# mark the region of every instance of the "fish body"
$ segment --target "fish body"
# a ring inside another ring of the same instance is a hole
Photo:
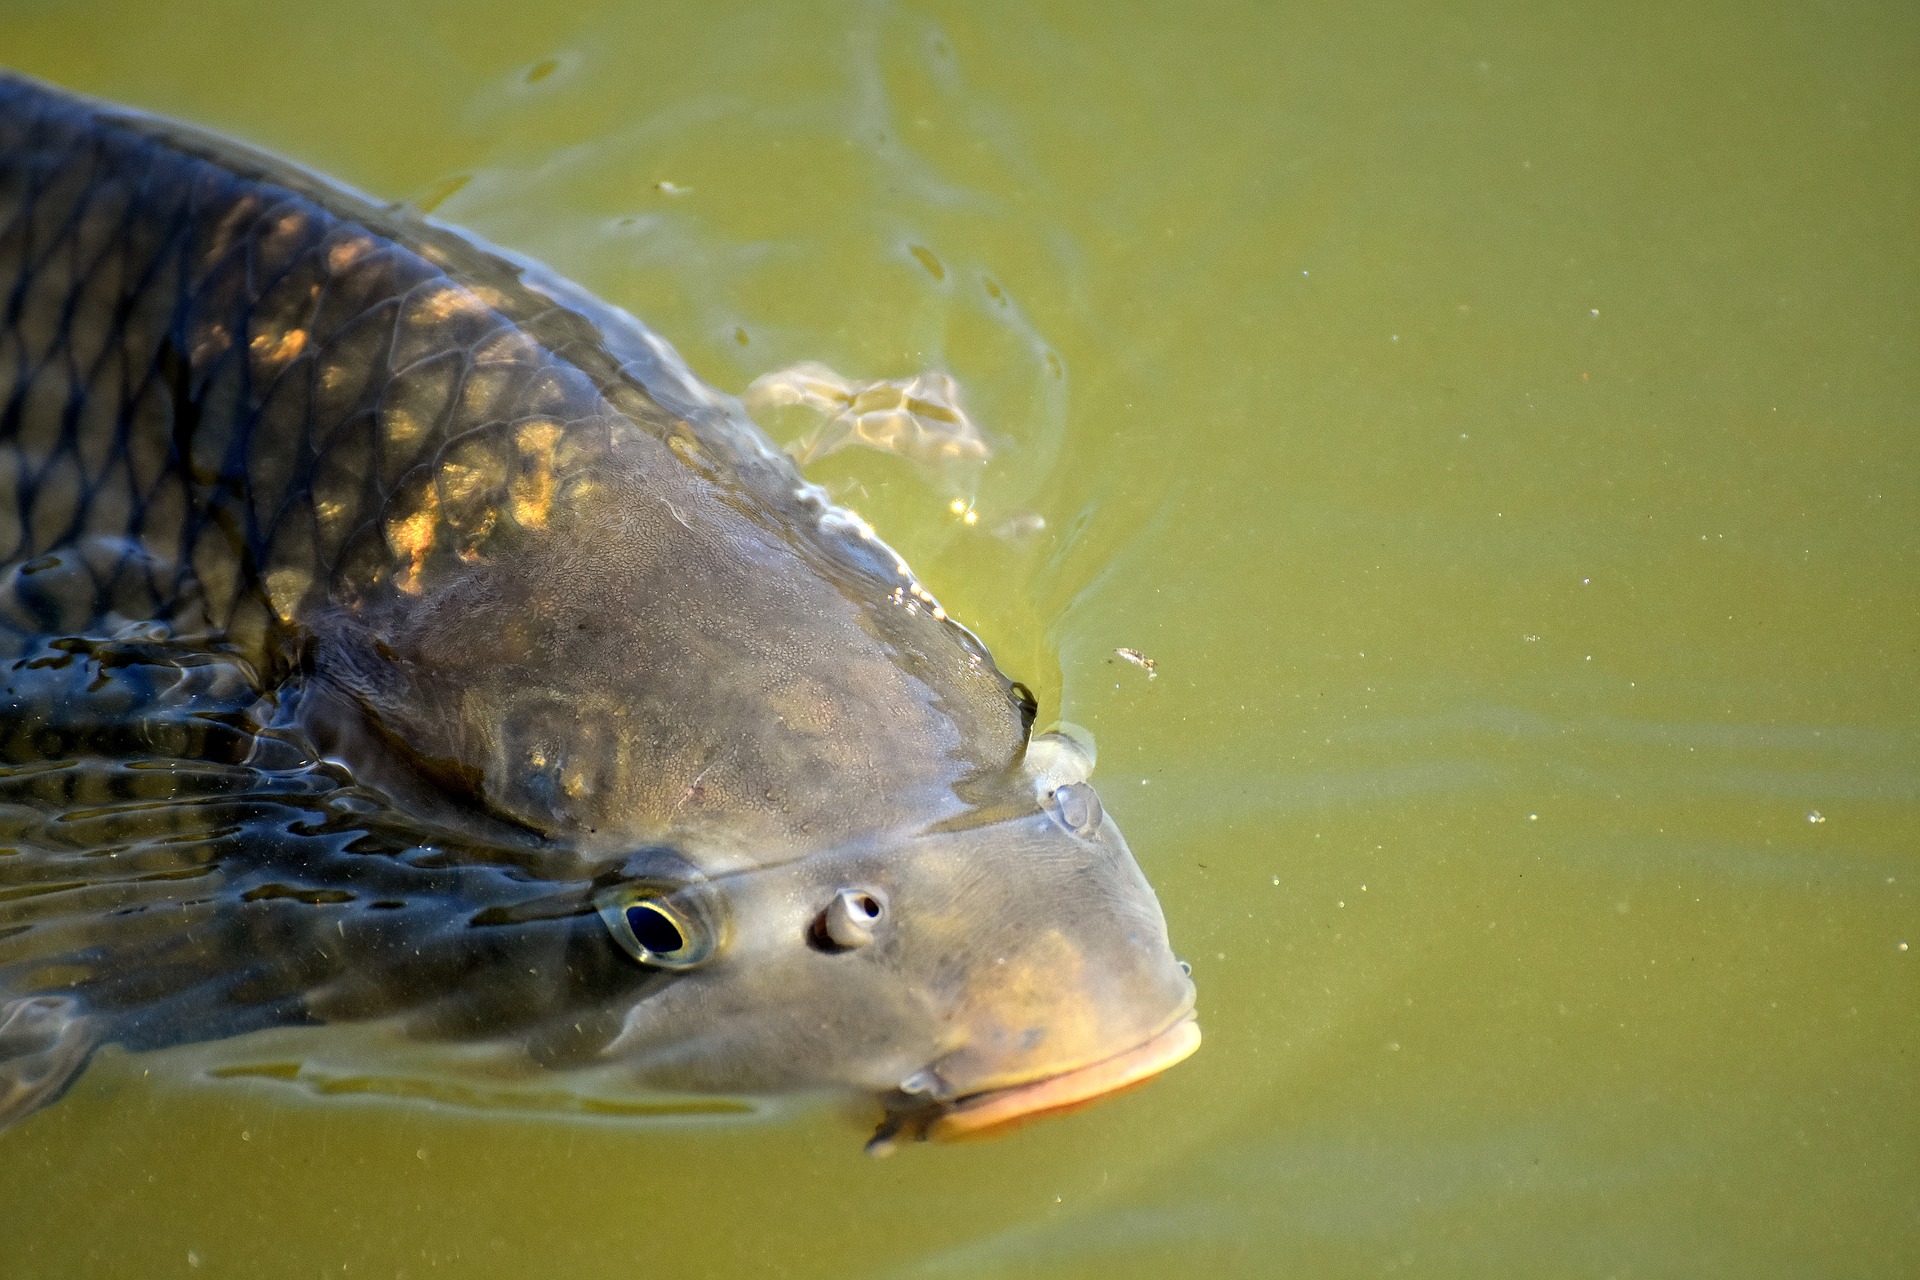
[[[501,1041],[543,1068],[620,1064],[643,1086],[700,1090],[842,1089],[882,1099],[894,1130],[950,1126],[979,1100],[1027,1097],[1042,1111],[1146,1045],[1148,1070],[1191,1039],[1192,985],[1172,955],[1156,900],[1070,751],[1027,752],[1034,705],[861,520],[829,504],[743,416],[638,323],[536,267],[212,135],[0,74],[0,764],[0,1055],[0,1125],[50,1101],[102,1042],[142,1049],[293,1023],[396,1017],[417,1037]]]

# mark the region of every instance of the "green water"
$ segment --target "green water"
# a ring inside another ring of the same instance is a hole
[[[823,1109],[770,1121],[610,1125],[302,1098],[284,1086],[183,1084],[139,1058],[104,1058],[63,1103],[0,1137],[0,1275],[35,1276],[833,1276],[1904,1275],[1920,1268],[1920,16],[1910,5],[981,6],[629,6],[72,4],[0,3],[0,63],[235,134],[534,255],[645,318],[723,389],[801,358],[872,378],[947,368],[998,445],[965,525],[940,487],[894,458],[838,456],[819,468],[1046,704],[1098,736],[1101,782],[1196,969],[1207,1045],[1146,1091],[993,1143],[864,1158],[855,1122]],[[1113,659],[1115,645],[1151,654],[1158,678]],[[995,531],[1036,514],[1047,527],[1022,539]]]

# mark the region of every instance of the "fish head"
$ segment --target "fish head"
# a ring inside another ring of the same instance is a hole
[[[855,522],[766,500],[737,506],[701,494],[673,470],[603,468],[552,508],[544,536],[422,576],[417,593],[371,599],[322,623],[316,663],[322,681],[354,701],[397,767],[345,750],[358,780],[399,791],[416,774],[537,841],[567,867],[587,866],[607,943],[656,977],[610,993],[592,1023],[609,1031],[598,1052],[650,1087],[704,1092],[851,1091],[880,1099],[903,1130],[955,1136],[1091,1099],[1171,1065],[1196,1045],[1192,982],[1171,949],[1159,903],[1090,782],[1091,753],[1060,734],[1027,735],[1031,715],[978,641],[952,623],[893,555]]]
[[[849,1089],[880,1100],[889,1114],[884,1133],[957,1138],[1077,1106],[1155,1075],[1197,1047],[1193,982],[1170,948],[1163,912],[1121,834],[1084,777],[1063,779],[1026,761],[1012,771],[1000,805],[979,804],[966,816],[887,841],[716,877],[663,902],[643,888],[614,888],[600,900],[611,934],[642,965],[663,962],[642,935],[650,931],[684,972],[636,1002],[607,1052],[662,1086],[701,1089]],[[1054,745],[1043,740],[1029,756],[1044,757]]]

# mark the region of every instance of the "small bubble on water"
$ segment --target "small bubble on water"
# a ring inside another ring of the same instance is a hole
[[[1274,887],[1278,887],[1280,883],[1280,878],[1276,875],[1271,878],[1271,883]]]

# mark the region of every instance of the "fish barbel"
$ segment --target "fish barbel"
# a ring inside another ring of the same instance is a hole
[[[830,504],[744,416],[638,322],[530,264],[213,135],[0,73],[0,1127],[55,1099],[103,1043],[143,1050],[282,1026],[389,1019],[422,1041],[499,1045],[533,1069],[619,1068],[637,1087],[702,1092],[838,1091],[877,1099],[885,1113],[879,1138],[970,1135],[1087,1102],[1158,1073],[1197,1045],[1192,982],[1169,948],[1162,912],[1068,738],[1031,734],[1034,704],[860,519]]]

